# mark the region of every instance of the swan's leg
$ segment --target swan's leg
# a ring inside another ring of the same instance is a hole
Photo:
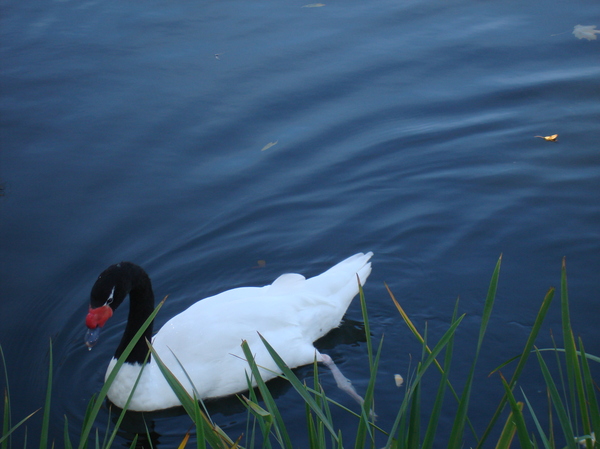
[[[353,386],[351,381],[346,377],[342,373],[336,365],[330,356],[320,353],[322,363],[330,369],[336,381],[337,386],[348,394],[360,404],[362,405],[364,401],[362,397],[357,393]]]
[[[364,400],[356,391],[353,386],[351,381],[346,377],[342,373],[339,369],[335,364],[331,357],[325,354],[319,353],[321,358],[321,362],[330,369],[336,381],[337,386],[348,394],[354,399],[362,406],[364,402]],[[376,420],[377,416],[372,408],[369,412],[369,417],[374,421]]]

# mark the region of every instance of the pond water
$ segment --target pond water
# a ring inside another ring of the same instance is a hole
[[[456,358],[451,377],[459,391],[469,369],[489,281],[498,256],[503,255],[498,297],[478,366],[470,415],[481,433],[503,392],[498,377],[486,374],[521,350],[546,291],[560,282],[561,259],[566,255],[573,325],[591,353],[600,355],[600,144],[600,40],[577,39],[572,33],[574,25],[600,25],[600,3],[591,0],[578,2],[540,1],[339,1],[308,5],[308,1],[130,2],[6,1],[0,16],[1,95],[0,102],[0,234],[1,238],[0,339],[7,363],[14,423],[43,405],[50,338],[54,349],[54,394],[50,435],[62,446],[64,415],[75,442],[89,398],[101,388],[105,369],[123,330],[127,312],[120,309],[91,353],[82,345],[89,292],[98,274],[110,264],[129,259],[147,268],[159,299],[169,294],[157,326],[199,299],[235,286],[267,284],[286,271],[312,276],[355,252],[374,251],[373,272],[365,288],[374,341],[385,335],[376,399],[379,426],[389,429],[405,390],[394,385],[394,373],[409,376],[421,349],[401,319],[384,287],[386,282],[419,329],[435,341],[446,331],[457,296],[466,316],[457,333]],[[354,301],[340,330],[319,343],[363,393],[369,377],[359,301]],[[294,391],[281,381],[272,385],[298,447],[305,446],[304,408]],[[175,447],[189,427],[189,419],[176,411],[152,417],[154,447]],[[233,399],[212,404],[214,418],[234,439],[246,430],[245,415]],[[538,368],[532,363],[521,385],[535,404],[545,407],[546,399]],[[560,339],[560,313],[556,298],[537,345],[550,347],[552,330]],[[338,391],[325,369],[321,381],[335,399],[356,410],[356,403]],[[342,410],[333,411],[341,431],[351,436],[355,425]],[[453,419],[451,402],[440,428],[440,442],[445,441]],[[36,416],[28,426],[28,439],[36,444],[40,421]],[[117,444],[127,446],[135,420],[134,416]],[[424,388],[424,404],[430,404],[437,384]],[[310,382],[311,368],[301,368],[297,374]],[[12,441],[19,448],[25,433],[19,430]],[[534,137],[559,134],[557,143]],[[101,432],[108,418],[104,409],[99,421]]]

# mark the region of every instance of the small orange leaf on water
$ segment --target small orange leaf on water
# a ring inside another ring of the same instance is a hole
[[[547,141],[557,142],[558,134],[553,134],[555,135],[545,136],[535,136],[533,137],[541,138]]]
[[[266,265],[266,261],[264,260],[258,260],[257,263],[257,265],[252,267],[253,268],[264,268]]]

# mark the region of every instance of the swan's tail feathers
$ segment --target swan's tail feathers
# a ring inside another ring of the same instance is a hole
[[[371,264],[370,260],[373,255],[372,251],[365,254],[359,253],[354,255],[346,259],[332,267],[323,273],[307,280],[311,290],[316,293],[326,296],[337,295],[345,291],[344,297],[350,296],[347,300],[348,304],[354,296],[358,293],[358,287],[357,274],[361,284],[363,286],[371,272]]]

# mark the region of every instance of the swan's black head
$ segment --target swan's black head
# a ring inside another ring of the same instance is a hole
[[[122,262],[109,267],[101,273],[91,290],[89,310],[86,319],[86,325],[89,330],[86,336],[86,345],[90,348],[97,342],[100,330],[113,313],[131,292],[132,298],[134,292],[140,293],[135,297],[142,296],[149,307],[151,313],[154,301],[150,279],[142,268],[130,262]]]
[[[140,275],[140,271],[144,272],[140,267],[130,262],[123,262],[110,266],[100,274],[91,290],[90,301],[90,308],[95,309],[107,305],[115,311],[132,289],[134,280]]]

